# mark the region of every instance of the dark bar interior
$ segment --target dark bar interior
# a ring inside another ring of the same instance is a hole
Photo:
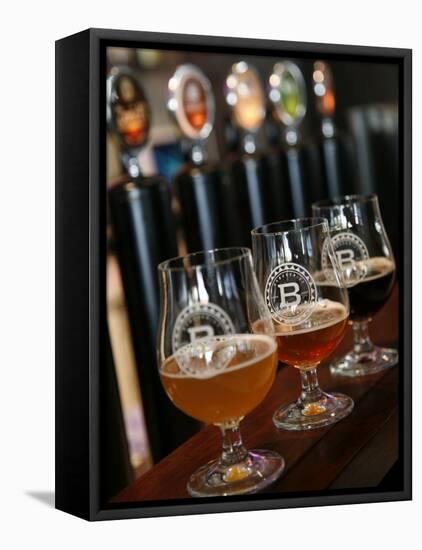
[[[110,344],[106,390],[101,398],[110,404],[103,408],[109,430],[104,430],[103,475],[104,498],[122,501],[157,498],[184,498],[181,480],[170,486],[168,495],[159,488],[160,470],[165,481],[173,472],[168,456],[183,463],[188,472],[208,458],[208,429],[178,410],[165,394],[159,378],[156,351],[160,304],[157,265],[166,259],[189,252],[232,246],[251,246],[250,231],[257,226],[285,219],[310,216],[312,202],[341,195],[377,193],[386,229],[396,256],[399,244],[397,209],[399,193],[398,166],[398,66],[381,62],[365,62],[221,54],[115,48],[107,48],[108,85],[107,184],[108,193],[107,258],[107,301]],[[348,381],[340,383],[371,413],[370,394],[377,384],[385,400],[384,415],[371,425],[359,441],[352,438],[347,447],[351,454],[364,447],[370,457],[369,440],[378,450],[395,438],[397,403],[392,372],[358,388]],[[320,439],[317,447],[340,466],[315,483],[315,489],[352,487],[351,477],[358,479],[363,466],[357,461],[351,465],[340,450],[331,454]],[[393,451],[367,483],[394,485],[396,457]],[[298,481],[306,470],[294,468],[277,488],[286,493],[312,487]],[[397,343],[397,290],[386,307],[393,322],[384,339],[388,343]],[[292,451],[291,460],[314,460],[305,447]],[[249,433],[253,435],[252,422],[259,427],[262,405],[248,425]],[[293,383],[283,367],[279,368],[290,393]],[[329,435],[339,450],[341,433]],[[290,434],[284,440],[283,451],[295,440]],[[356,420],[364,424],[364,412]],[[193,441],[197,442],[197,454],[193,453]],[[325,374],[328,386],[335,383]],[[124,494],[120,492],[137,479]],[[377,332],[383,333],[378,319]]]

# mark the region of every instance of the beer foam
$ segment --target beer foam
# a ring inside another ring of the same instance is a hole
[[[361,282],[365,282],[377,279],[389,274],[390,273],[395,270],[395,265],[393,261],[389,258],[385,257],[370,257],[362,263],[366,266],[365,267],[367,275],[363,278]]]
[[[277,344],[274,338],[265,334],[235,334],[228,336],[218,336],[200,339],[177,350],[175,354],[166,359],[160,369],[160,375],[172,378],[182,378],[205,379],[242,369],[264,360],[276,351]],[[255,353],[250,359],[230,366],[231,361],[239,355],[249,351]],[[257,347],[249,345],[252,341],[260,345],[257,352]]]
[[[297,325],[287,325],[273,320],[274,328],[275,326],[276,335],[285,334],[293,335],[302,334],[330,327],[347,319],[348,317],[348,312],[345,306],[341,303],[327,299],[323,299],[314,304],[303,305],[303,307],[307,307],[312,308],[312,312],[307,320]]]
[[[357,272],[360,273],[359,277],[351,284],[347,284],[348,280],[345,281],[347,287],[355,286],[360,283],[366,282],[380,278],[394,271],[395,267],[394,261],[389,258],[380,256],[382,257],[373,257],[361,260],[355,262]],[[314,278],[317,285],[324,286],[335,287],[339,286],[335,276],[330,274],[333,272],[331,268],[326,268],[325,271],[319,271],[314,274]]]

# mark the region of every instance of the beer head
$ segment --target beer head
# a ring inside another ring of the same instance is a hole
[[[200,252],[181,257],[171,259],[158,265],[161,299],[161,311],[159,326],[159,353],[161,362],[187,344],[192,344],[205,338],[250,333],[253,323],[259,319],[262,321],[262,332],[272,332],[271,319],[265,306],[253,269],[250,250],[246,248],[228,248]]]
[[[395,264],[393,254],[383,223],[377,197],[374,193],[370,195],[353,195],[320,201],[312,205],[313,213],[325,217],[330,223],[331,244],[334,252],[334,260],[337,264],[349,293],[351,305],[351,320],[360,320],[371,317],[383,305],[390,294],[394,280]],[[324,269],[328,274],[333,263],[323,254]]]
[[[310,317],[318,302],[326,298],[344,304],[348,309],[347,294],[344,290],[337,266],[331,268],[331,289],[321,285],[320,275],[323,267],[323,248],[330,259],[333,254],[327,221],[321,218],[304,218],[282,222],[278,222],[259,227],[252,231],[252,242],[255,267],[259,283],[263,291],[267,306],[274,321],[278,323],[295,326],[302,324]]]
[[[163,372],[170,376],[181,376],[202,379],[206,379],[246,367],[264,359],[275,351],[276,345],[272,335],[259,334],[251,334],[224,336],[217,336],[199,339],[180,348],[174,355],[174,363],[171,373],[165,366]]]

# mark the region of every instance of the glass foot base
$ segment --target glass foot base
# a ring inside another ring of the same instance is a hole
[[[351,352],[336,362],[330,365],[330,372],[336,376],[346,376],[353,377],[371,375],[382,371],[392,367],[398,363],[398,352],[394,349],[375,347],[369,352],[359,354]]]
[[[353,400],[349,397],[343,394],[338,393],[328,394],[323,392],[322,397],[317,401],[309,405],[304,405],[300,399],[296,402],[281,407],[273,414],[273,422],[277,428],[288,430],[306,430],[315,429],[327,426],[337,422],[348,415],[352,410],[354,406]]]
[[[284,459],[277,453],[272,451],[259,449],[249,451],[245,460],[238,464],[226,467],[221,464],[220,459],[216,459],[201,467],[192,475],[188,483],[187,488],[190,495],[194,497],[206,497],[236,495],[248,493],[254,493],[266,487],[276,480],[282,473],[285,467]]]

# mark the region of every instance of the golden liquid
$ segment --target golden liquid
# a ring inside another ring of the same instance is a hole
[[[204,370],[204,360],[184,355],[184,364],[191,373],[181,369],[175,355],[168,358],[163,364],[160,370],[160,378],[168,396],[177,407],[190,416],[207,423],[221,424],[241,418],[255,408],[265,397],[273,384],[277,363],[277,345],[271,337],[264,335],[235,335],[231,337],[225,337],[218,347],[221,351],[225,345],[235,346],[235,351],[225,366],[218,372],[212,358]],[[216,342],[218,337],[201,341],[202,342]],[[176,355],[183,351],[189,345],[179,350]]]

